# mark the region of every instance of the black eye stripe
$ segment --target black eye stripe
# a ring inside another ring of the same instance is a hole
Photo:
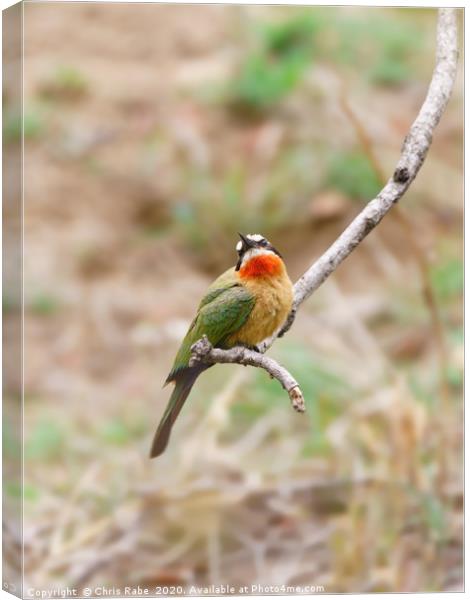
[[[256,247],[265,249],[273,253],[282,258],[281,254],[266,238],[262,238],[258,240],[255,240],[249,236],[248,237],[252,242],[249,248],[244,242],[241,246],[240,249],[236,248],[238,256],[238,261],[235,270],[239,271],[244,256],[246,252],[252,248],[256,248]]]

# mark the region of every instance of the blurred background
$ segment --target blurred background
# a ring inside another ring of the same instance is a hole
[[[150,441],[171,391],[162,387],[178,345],[209,282],[235,262],[236,231],[263,233],[282,251],[293,281],[325,250],[392,173],[403,140],[424,99],[433,68],[436,11],[421,9],[137,5],[86,3],[26,3],[25,10],[25,460],[25,583],[36,587],[212,584],[319,585],[329,592],[462,590],[462,228],[463,194],[461,57],[455,90],[422,171],[400,204],[301,309],[292,330],[269,351],[292,372],[303,388],[308,412],[295,414],[284,391],[262,371],[232,365],[216,366],[199,379],[173,431],[168,451],[154,462],[148,459]],[[11,148],[19,143],[19,122],[5,94],[4,137]],[[5,326],[19,313],[14,299],[4,297]],[[5,453],[16,452],[6,422]],[[18,500],[18,486],[5,484],[11,502]]]

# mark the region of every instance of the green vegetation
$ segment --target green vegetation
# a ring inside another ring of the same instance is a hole
[[[237,78],[233,83],[230,90],[230,100],[234,107],[243,111],[252,112],[261,112],[274,106],[284,99],[296,86],[308,64],[302,55],[293,55],[274,62],[269,56],[260,54],[249,57],[241,68]]]
[[[88,90],[89,85],[87,80],[83,73],[75,67],[70,65],[60,65],[48,80],[43,83],[40,89],[40,94],[44,99],[51,100],[73,100],[78,99],[84,96]]]
[[[390,56],[385,55],[377,61],[370,71],[370,78],[377,83],[387,85],[397,85],[409,79],[411,75],[410,69],[406,62],[402,61]]]
[[[341,379],[335,371],[329,368],[316,356],[309,351],[308,347],[298,343],[287,342],[282,345],[280,359],[281,361],[301,384],[307,406],[307,414],[310,421],[311,436],[307,439],[303,448],[303,456],[310,456],[316,454],[323,454],[329,451],[329,444],[326,436],[328,427],[341,413],[344,409],[344,403],[351,400],[351,392],[347,383]],[[283,396],[285,402],[285,393],[282,389]]]
[[[20,441],[14,434],[14,430],[12,425],[8,422],[6,417],[4,415],[3,419],[2,436],[2,441],[3,455],[8,458],[19,459],[21,455],[21,445]]]
[[[100,437],[108,444],[121,446],[129,443],[134,440],[139,438],[146,430],[145,423],[139,419],[131,421],[116,418],[109,421],[102,426],[99,431]]]
[[[44,419],[39,422],[26,439],[25,448],[25,456],[30,459],[45,460],[57,459],[62,453],[65,441],[65,434],[62,427],[54,421],[48,419]]]
[[[39,490],[35,487],[29,484],[23,484],[9,481],[5,481],[4,488],[8,496],[17,501],[23,497],[26,501],[33,502],[37,501],[40,496]]]
[[[359,18],[347,15],[332,20],[328,10],[319,8],[301,12],[292,18],[277,22],[259,25],[255,47],[248,50],[229,86],[227,93],[229,104],[242,113],[253,115],[260,115],[280,104],[300,83],[306,70],[314,67],[314,61],[335,59],[338,63],[362,68],[368,78],[375,84],[393,86],[407,81],[413,74],[411,60],[422,42],[422,35],[414,26],[382,17]]]
[[[375,171],[370,163],[368,157],[360,152],[346,152],[335,154],[331,159],[328,172],[326,178],[326,183],[331,187],[338,189],[351,198],[357,200],[369,200],[373,198],[382,187]]]
[[[314,190],[322,186],[321,173],[311,169],[311,165],[317,160],[314,149],[304,146],[296,148],[286,146],[273,160],[271,168],[265,173],[262,189],[254,190],[250,185],[252,174],[248,162],[239,161],[222,173],[215,173],[189,167],[182,169],[180,186],[190,191],[188,197],[171,205],[171,219],[175,228],[191,247],[201,255],[211,249],[214,243],[220,243],[221,247],[229,241],[228,248],[233,252],[233,236],[234,226],[241,231],[261,231],[267,236],[275,236],[283,227],[287,221],[293,223],[296,216],[304,212]]]
[[[421,507],[424,513],[424,518],[434,539],[439,542],[443,541],[446,537],[447,534],[446,529],[446,513],[445,508],[441,500],[436,496],[426,494],[422,496]]]
[[[88,87],[87,81],[83,74],[77,69],[71,66],[60,66],[57,71],[55,78],[56,82],[64,89],[78,93],[84,92]]]
[[[311,11],[303,11],[291,18],[283,21],[269,23],[261,28],[261,34],[264,47],[266,51],[277,56],[288,56],[297,52],[311,50],[313,47],[315,36],[321,26],[321,21],[318,17],[318,14]]]
[[[405,83],[413,74],[413,58],[422,45],[423,37],[422,32],[414,25],[390,18],[375,15],[371,12],[367,17],[357,17],[353,15],[344,15],[340,18],[328,23],[325,38],[325,43],[322,49],[322,58],[329,58],[333,57],[340,63],[353,67],[355,71],[362,70],[370,81],[375,84],[391,86]]]
[[[49,316],[54,314],[58,311],[60,307],[60,303],[58,299],[51,295],[47,294],[39,294],[33,298],[29,306],[30,310],[34,313],[41,316]]]
[[[264,168],[264,182],[253,195],[251,165],[240,156],[230,167],[214,170],[182,161],[178,188],[173,195],[183,199],[171,203],[171,221],[189,245],[201,255],[215,243],[224,242],[231,235],[234,225],[241,230],[259,230],[272,237],[298,214],[305,211],[313,193],[323,186],[337,189],[353,200],[368,201],[380,190],[381,184],[367,156],[359,150],[345,150],[332,154],[320,145],[293,143],[288,140],[279,147],[268,168]],[[341,78],[347,76],[344,67],[349,64],[365,73],[368,81],[397,82],[405,76],[400,69],[410,64],[409,56],[422,41],[414,26],[397,20],[377,16],[372,12],[366,16],[343,13],[332,20],[330,10],[316,9],[293,12],[294,16],[269,22],[256,23],[254,40],[249,43],[236,73],[227,86],[225,100],[246,115],[267,116],[270,110],[278,105],[298,87],[307,69],[315,69],[315,64],[334,62]],[[167,142],[160,131],[159,137],[152,136],[151,154],[158,156],[164,153]],[[161,229],[157,227],[149,230],[157,236],[161,236]]]
[[[8,294],[4,294],[2,298],[2,310],[4,314],[12,313],[15,311],[20,310],[21,304],[21,299],[15,298]]]
[[[314,15],[310,12],[279,23],[271,23],[261,28],[258,41],[255,48],[247,54],[239,68],[238,72],[229,85],[227,94],[229,102],[235,109],[251,114],[260,114],[279,104],[289,93],[293,91],[302,78],[306,70],[311,65],[313,53],[313,45],[319,24]]]
[[[341,413],[343,409],[343,404],[350,396],[349,386],[332,371],[324,366],[304,345],[293,342],[286,342],[279,346],[280,353],[279,360],[288,369],[301,385],[307,405],[306,415],[310,422],[310,437],[304,434],[305,440],[302,452],[304,456],[327,453],[329,449],[326,433],[329,424],[335,420]],[[288,399],[285,392],[277,381],[270,379],[264,371],[256,370],[254,374],[254,382],[250,382],[241,398],[231,406],[231,414],[234,424],[234,429],[245,428],[251,423],[267,415],[274,409],[285,410],[288,405]],[[296,415],[292,412],[289,421],[294,425]]]
[[[6,143],[17,142],[21,141],[22,129],[22,116],[12,109],[4,111],[3,126],[3,138]],[[25,140],[34,139],[38,138],[43,133],[45,125],[43,117],[39,110],[31,108],[24,110],[23,131]]]
[[[193,247],[200,250],[212,246],[218,240],[224,239],[228,233],[233,230],[234,223],[243,230],[259,230],[264,222],[264,214],[262,202],[255,208],[250,202],[246,192],[247,173],[243,165],[232,169],[220,177],[221,181],[214,185],[210,173],[193,173],[189,175],[191,196],[187,201],[181,201],[173,207],[172,216],[176,225],[183,235]]]
[[[435,408],[437,401],[436,388],[436,382],[432,381],[429,381],[429,377],[426,381],[421,381],[419,377],[415,374],[411,374],[408,378],[408,383],[414,398],[419,402],[426,406],[428,410],[433,410]]]
[[[463,381],[464,374],[462,368],[450,366],[447,371],[447,381],[455,390],[459,391],[462,389]]]
[[[422,42],[422,35],[420,31],[409,25],[381,19],[374,21],[370,29],[376,43],[380,48],[376,61],[372,66],[370,72],[370,78],[375,83],[386,85],[398,85],[410,79],[413,74],[411,63],[412,58],[419,48]]]
[[[464,281],[464,270],[462,260],[454,258],[452,258],[438,265],[432,269],[431,278],[434,289],[440,300],[445,301],[461,295],[463,291]]]

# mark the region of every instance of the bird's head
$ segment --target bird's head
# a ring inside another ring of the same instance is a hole
[[[284,267],[283,261],[281,255],[275,247],[265,238],[259,234],[252,234],[244,235],[239,233],[240,239],[236,246],[236,250],[238,254],[238,261],[235,270],[239,272],[240,276],[243,278],[275,276],[280,274]]]

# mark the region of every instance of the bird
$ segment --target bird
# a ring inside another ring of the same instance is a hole
[[[293,296],[293,287],[282,256],[276,248],[261,234],[239,234],[240,239],[235,247],[238,257],[235,267],[231,267],[219,276],[210,286],[199,304],[196,315],[192,321],[177,353],[173,365],[164,385],[174,382],[175,386],[151,444],[150,458],[154,458],[162,454],[167,446],[172,428],[198,376],[212,365],[198,364],[194,366],[189,366],[192,345],[205,335],[213,347],[224,349],[241,346],[257,350],[257,345],[272,334],[284,323],[292,308]]]

